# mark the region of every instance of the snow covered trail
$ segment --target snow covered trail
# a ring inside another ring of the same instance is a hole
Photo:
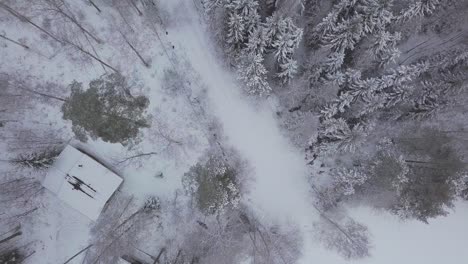
[[[215,57],[215,49],[198,18],[198,14],[192,1],[170,1],[169,8],[172,19],[177,20],[177,25],[168,31],[177,31],[169,34],[169,38],[175,45],[176,52],[180,54],[185,52],[187,59],[200,76],[207,89],[208,99],[214,110],[215,115],[221,122],[229,144],[239,151],[243,158],[247,159],[254,170],[254,180],[252,184],[248,200],[259,215],[273,220],[292,221],[302,225],[311,221],[309,213],[313,213],[310,202],[307,184],[307,168],[303,158],[299,151],[294,149],[288,141],[281,133],[274,115],[274,111],[266,103],[261,101],[255,106],[249,104],[249,100],[243,96],[236,80],[222,65],[219,59]]]
[[[255,181],[251,186],[251,192],[248,198],[249,202],[259,215],[271,220],[283,220],[300,226],[304,238],[303,255],[298,263],[305,264],[316,263],[339,264],[347,262],[334,251],[328,250],[319,244],[312,232],[311,223],[319,217],[312,205],[307,182],[307,168],[300,151],[296,150],[281,133],[272,109],[264,102],[260,102],[255,106],[251,105],[246,97],[241,94],[241,90],[232,74],[222,66],[221,62],[216,56],[215,49],[199,18],[192,1],[172,0],[165,3],[175,24],[170,26],[168,38],[175,46],[175,52],[180,55],[184,55],[198,73],[207,88],[207,93],[215,114],[222,124],[229,143],[239,151],[243,157],[249,161],[255,170]],[[369,258],[350,262],[354,263],[388,264],[396,259],[401,263],[439,263],[444,259],[452,259],[449,263],[460,263],[459,259],[467,256],[468,252],[462,252],[460,247],[468,243],[467,228],[463,224],[468,213],[465,206],[457,205],[457,212],[445,217],[434,220],[429,230],[429,226],[417,221],[404,222],[389,213],[378,213],[368,208],[354,208],[350,211],[352,216],[369,227],[372,237],[373,249]],[[417,249],[414,245],[419,245],[422,249]]]

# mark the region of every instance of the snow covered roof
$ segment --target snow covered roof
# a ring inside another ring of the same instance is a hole
[[[99,216],[105,204],[123,181],[119,176],[89,156],[68,144],[55,161],[53,165],[49,170],[47,176],[43,182],[43,186],[55,194],[66,203],[92,220],[96,220]]]

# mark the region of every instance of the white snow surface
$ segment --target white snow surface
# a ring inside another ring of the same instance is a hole
[[[302,228],[305,241],[301,263],[339,264],[348,263],[333,251],[326,250],[311,234],[310,226],[317,215],[312,207],[307,178],[310,172],[306,166],[301,152],[293,147],[280,130],[272,107],[265,101],[256,102],[242,93],[242,89],[235,77],[222,63],[198,15],[193,1],[187,0],[160,0],[161,8],[167,12],[171,21],[167,29],[170,33],[160,42],[154,39],[153,33],[141,34],[146,56],[152,60],[152,68],[144,68],[131,51],[121,55],[126,49],[118,46],[99,50],[104,58],[123,70],[125,75],[134,76],[147,86],[143,92],[150,97],[151,105],[149,111],[155,110],[172,136],[183,142],[183,149],[171,156],[153,155],[143,159],[140,166],[125,166],[121,169],[124,179],[122,191],[142,199],[152,194],[170,198],[180,187],[180,178],[197,160],[207,145],[207,139],[200,127],[199,121],[184,97],[172,97],[161,91],[163,70],[169,68],[170,63],[162,46],[175,45],[170,54],[187,60],[206,89],[211,110],[221,123],[229,144],[237,150],[252,166],[252,181],[245,202],[251,205],[260,218],[285,224],[293,224]],[[430,221],[429,225],[414,221],[402,222],[390,214],[373,211],[367,208],[350,208],[350,214],[356,219],[369,227],[373,247],[370,258],[355,261],[351,263],[387,264],[394,263],[425,264],[447,263],[454,264],[464,264],[468,258],[468,251],[464,249],[468,243],[468,204],[456,203],[456,211],[447,216]],[[44,199],[34,238],[41,241],[40,249],[26,263],[61,263],[87,245],[88,233],[91,224],[89,220],[48,194]],[[9,45],[0,51],[2,61],[12,61],[0,65],[1,71],[13,73],[25,71],[34,76],[41,76],[47,81],[57,82],[65,85],[75,79],[84,83],[103,74],[100,65],[88,62],[79,65],[67,56],[60,54],[50,59],[32,54],[25,55],[23,50],[15,46]],[[120,160],[124,157],[153,151],[162,152],[160,143],[156,141],[154,131],[145,131],[145,139],[136,150],[129,151],[121,146],[92,140],[88,143],[100,156]],[[23,24],[16,22],[1,27],[9,35],[33,39],[37,32]],[[42,112],[47,114],[47,121],[56,126],[70,127],[62,124],[59,107],[42,103]],[[102,25],[101,35],[114,33],[91,8],[85,8],[77,1],[78,8],[82,8],[91,24]],[[160,171],[166,176],[160,180],[153,176]],[[113,36],[101,36],[111,40]],[[37,40],[37,45],[42,47],[41,41]],[[82,263],[78,257],[74,263]]]
[[[197,20],[192,1],[171,1],[166,8],[172,9],[171,15],[182,16],[176,29],[180,34],[171,35],[171,40],[178,43],[176,47],[184,50],[191,63],[200,74],[207,85],[208,95],[215,110],[216,115],[221,121],[229,141],[254,168],[254,179],[248,199],[259,215],[274,220],[285,220],[298,225],[303,230],[304,238],[303,256],[300,260],[301,264],[319,263],[326,264],[340,264],[348,262],[334,252],[326,249],[316,241],[308,225],[318,216],[312,207],[307,186],[307,169],[303,158],[299,151],[293,148],[286,138],[281,134],[273,111],[266,102],[259,102],[254,108],[245,96],[241,94],[241,89],[231,74],[226,71],[216,56],[209,36]],[[432,221],[429,225],[416,221],[403,222],[389,213],[374,211],[368,208],[351,208],[350,213],[356,220],[368,226],[370,231],[372,244],[371,257],[349,262],[356,263],[383,264],[391,263],[434,264],[443,262],[452,263],[464,263],[463,259],[467,259],[468,252],[462,248],[468,244],[468,227],[465,223],[468,218],[468,205],[464,203],[456,203],[456,210],[446,217],[440,217]]]
[[[267,102],[261,99],[255,102],[255,107],[242,92],[242,89],[233,75],[227,71],[215,54],[213,44],[198,18],[192,1],[171,1],[167,8],[172,9],[174,16],[183,16],[175,29],[169,29],[178,33],[170,35],[171,42],[177,43],[176,48],[181,49],[192,65],[200,75],[207,89],[207,93],[215,115],[220,121],[223,126],[223,131],[229,144],[239,151],[242,157],[246,159],[254,169],[252,186],[247,199],[258,211],[260,217],[264,217],[276,220],[296,221],[311,220],[307,212],[312,212],[308,191],[307,176],[308,171],[302,154],[294,148],[282,134],[275,118],[273,110]]]
[[[363,207],[353,208],[349,212],[356,220],[368,226],[371,236],[372,248],[370,257],[359,260],[351,261],[346,261],[332,252],[328,251],[316,244],[316,241],[308,241],[303,251],[304,255],[300,263],[305,264],[317,263],[332,264],[354,263],[371,264],[392,264],[396,263],[421,264],[438,264],[442,263],[459,264],[464,264],[468,258],[468,251],[465,249],[468,244],[468,228],[466,224],[468,217],[468,204],[465,202],[457,202],[455,205],[456,210],[446,217],[439,217],[429,221],[429,225],[415,220],[403,222],[395,216],[385,212],[377,212],[368,208]]]

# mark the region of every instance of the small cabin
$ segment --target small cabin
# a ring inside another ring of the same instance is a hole
[[[104,207],[114,193],[119,187],[122,182],[122,178],[92,157],[71,145],[67,145],[54,162],[50,168],[43,183],[44,187],[53,193],[61,200],[90,219],[96,221]]]

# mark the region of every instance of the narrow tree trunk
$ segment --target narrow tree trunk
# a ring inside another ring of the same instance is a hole
[[[88,0],[91,5],[100,13],[101,13],[101,9],[91,0]]]
[[[68,263],[76,257],[94,245],[92,244],[89,245],[85,248],[81,250],[77,253],[64,262],[63,264],[67,264]]]
[[[134,31],[128,20],[126,19],[119,6],[119,5],[114,3],[114,0],[113,1],[113,5],[121,17],[124,22],[133,33]]]
[[[53,39],[62,44],[64,43],[63,41],[59,39],[49,32],[36,24],[30,20],[30,19],[23,15],[17,12],[13,9],[5,4],[1,2],[0,3],[0,7],[8,12],[12,15],[19,19],[20,21],[25,22],[30,24]]]
[[[125,41],[136,54],[138,57],[142,62],[145,66],[145,67],[149,68],[150,66],[144,59],[136,49],[129,41],[125,35],[121,32],[119,33],[121,34]]]
[[[131,225],[121,233],[120,232],[119,236],[112,240],[113,241],[109,244],[102,250],[93,263],[93,264],[97,264],[104,253],[118,240],[134,226],[132,225]]]
[[[128,157],[127,157],[124,159],[118,162],[117,164],[121,164],[129,160],[142,157],[144,156],[157,155],[159,154],[156,152],[149,152],[147,153],[143,153],[135,155]]]
[[[24,90],[35,94],[41,96],[57,100],[64,102],[68,101],[67,100],[67,99],[62,98],[47,94],[35,91],[31,89],[19,86],[16,87],[19,89]]]
[[[430,162],[425,161],[409,160],[405,160],[405,162],[410,163],[425,164],[432,164],[439,165],[444,163]]]
[[[135,212],[130,216],[126,219],[120,224],[116,227],[115,226],[114,231],[116,231],[118,229],[123,226],[131,220],[141,212],[142,212],[142,208],[141,208]]]
[[[182,251],[183,250],[179,249],[175,259],[174,262],[174,264],[177,264]]]
[[[87,51],[80,46],[73,43],[69,41],[66,41],[66,43],[74,47],[80,51],[81,52],[89,56],[95,60],[99,62],[109,68],[115,72],[120,74],[120,72],[116,69],[105,62],[91,53]]]
[[[31,256],[36,253],[36,251],[32,251],[31,253],[26,256],[22,259],[21,259],[20,263],[22,263]]]
[[[92,50],[96,57],[100,59],[100,58],[95,48],[94,47],[86,34],[84,34],[85,37],[88,43],[91,47]],[[107,72],[106,66],[101,63],[102,64],[100,64],[104,71],[104,72],[108,73]]]
[[[23,44],[7,37],[4,35],[0,34],[0,38],[2,38],[6,40],[22,47],[26,49],[29,49],[29,46]]]
[[[160,259],[163,253],[165,252],[166,248],[165,247],[161,248],[161,249],[159,253],[155,259],[156,260],[152,263],[155,264],[160,263]]]
[[[4,239],[0,240],[0,244],[5,243],[14,238],[23,234],[22,233],[21,231],[16,231],[16,232],[9,236]]]
[[[54,6],[57,10],[57,11],[65,17],[74,24],[82,31],[86,34],[88,35],[95,41],[99,44],[103,43],[102,42],[99,38],[95,36],[81,25],[75,18],[73,15],[70,15],[58,6],[56,5]]]
[[[140,17],[141,16],[144,14],[142,12],[133,1],[134,0],[126,0],[131,3],[131,4],[137,11]]]

